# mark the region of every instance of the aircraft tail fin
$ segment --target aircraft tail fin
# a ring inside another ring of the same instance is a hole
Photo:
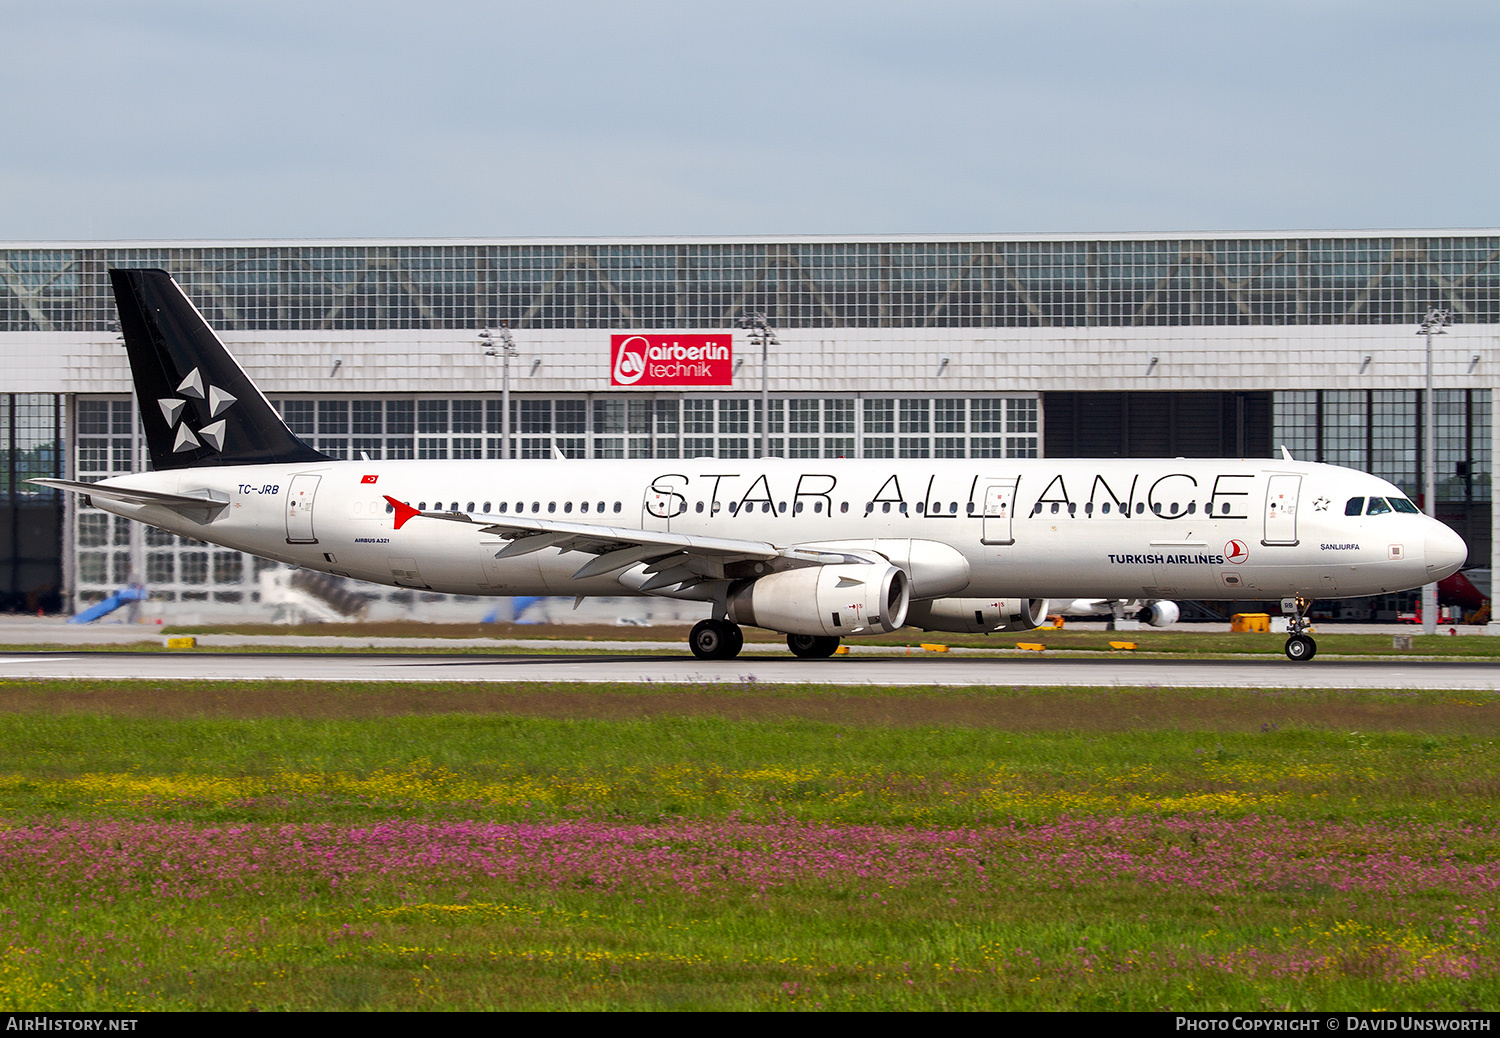
[[[144,268],[116,268],[109,271],[153,466],[157,471],[191,467],[328,461],[328,457],[295,436],[229,353],[173,278],[164,270]]]

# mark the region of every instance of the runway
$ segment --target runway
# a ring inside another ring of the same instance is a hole
[[[9,652],[0,657],[0,679],[35,678],[247,681],[276,680],[331,682],[447,681],[488,682],[682,683],[721,686],[779,684],[957,687],[972,686],[1197,687],[1342,689],[1407,689],[1500,690],[1500,662],[1408,660],[1321,657],[1309,663],[1292,663],[1278,657],[1220,660],[1188,660],[1093,657],[1081,659],[945,655],[895,656],[864,655],[805,661],[788,656],[746,656],[726,662],[701,661],[683,653],[640,655],[597,653],[508,654],[503,652],[452,654],[344,653]]]

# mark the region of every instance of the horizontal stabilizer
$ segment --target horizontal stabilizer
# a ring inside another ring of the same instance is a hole
[[[93,499],[107,500],[145,506],[152,505],[168,508],[196,521],[206,521],[230,503],[226,495],[206,490],[196,494],[176,494],[54,478],[37,478],[30,482],[73,493],[85,495]]]

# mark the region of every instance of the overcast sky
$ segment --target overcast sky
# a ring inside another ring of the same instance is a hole
[[[0,5],[0,75],[6,95],[0,144],[0,240],[159,238],[1145,231],[1496,227],[1500,146],[1500,2],[1170,2],[1111,0],[988,2],[553,0],[546,2],[100,2],[5,0]]]

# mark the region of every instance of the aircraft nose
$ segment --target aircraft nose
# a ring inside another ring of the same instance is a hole
[[[1467,559],[1467,548],[1462,538],[1445,525],[1435,522],[1430,525],[1425,542],[1425,563],[1429,580],[1436,581],[1443,579],[1459,570]]]

